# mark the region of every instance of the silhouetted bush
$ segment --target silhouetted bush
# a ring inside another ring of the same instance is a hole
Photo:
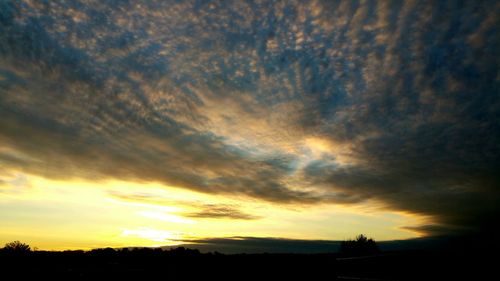
[[[3,249],[2,248],[3,252],[11,254],[26,254],[31,252],[31,250],[30,246],[19,241],[14,241],[12,242],[6,243]]]
[[[346,255],[350,256],[354,256],[369,255],[378,253],[379,251],[378,247],[376,243],[373,239],[367,237],[360,233],[355,240],[350,240],[342,241],[340,247],[340,253]]]

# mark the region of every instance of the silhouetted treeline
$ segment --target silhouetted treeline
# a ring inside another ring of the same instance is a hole
[[[310,278],[317,279],[324,275],[335,279],[335,255],[325,254],[310,255],[298,254],[252,254],[226,255],[218,253],[201,253],[197,250],[180,247],[168,250],[148,248],[118,249],[107,248],[88,251],[64,251],[60,252],[46,251],[31,251],[21,256],[0,249],[0,265],[5,273],[14,273],[19,279],[34,278],[62,278],[70,280],[79,279],[110,278],[137,278],[142,281],[146,278],[160,278],[164,280],[173,280],[198,278],[217,278],[217,280],[237,280],[243,278],[253,278],[257,279],[266,278],[284,278],[301,277],[305,280]]]
[[[60,279],[70,280],[107,278],[148,280],[154,278],[165,280],[204,279],[227,280],[253,279],[304,280],[351,280],[357,278],[384,280],[461,280],[482,280],[496,271],[496,251],[489,252],[484,248],[472,250],[457,243],[455,248],[446,248],[438,250],[420,250],[383,252],[362,256],[342,253],[322,254],[242,254],[226,255],[215,252],[211,253],[201,253],[197,250],[181,247],[165,250],[158,248],[130,248],[118,249],[106,248],[87,251],[32,251],[29,245],[15,241],[0,250],[0,279],[5,280],[41,279],[45,277],[49,280]]]

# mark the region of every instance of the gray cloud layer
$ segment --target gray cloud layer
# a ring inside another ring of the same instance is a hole
[[[465,4],[453,1],[415,2],[388,1],[361,3],[354,1],[281,2],[239,1],[233,3],[174,1],[60,1],[44,2],[2,1],[0,7],[0,143],[0,168],[20,170],[54,178],[118,179],[161,182],[208,193],[244,195],[276,202],[326,202],[350,204],[372,199],[384,202],[389,208],[434,216],[436,224],[421,228],[428,233],[442,233],[492,228],[491,219],[498,215],[499,179],[496,170],[500,165],[499,39],[500,5],[494,1],[471,1]],[[330,144],[333,150],[306,161],[307,149],[300,146],[300,139],[321,138]]]
[[[247,254],[262,253],[328,253],[337,252],[340,247],[340,241],[316,240],[283,239],[279,238],[237,237],[232,237],[228,238],[214,238],[183,241],[187,243],[180,246],[194,249],[198,249],[202,252],[215,252],[215,251],[226,254],[236,254],[243,253]]]

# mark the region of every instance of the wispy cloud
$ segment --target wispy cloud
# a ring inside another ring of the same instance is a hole
[[[197,200],[183,200],[166,198],[156,194],[144,192],[128,193],[113,191],[109,191],[110,197],[129,202],[143,204],[155,207],[165,212],[162,213],[154,212],[142,212],[141,215],[151,218],[155,218],[166,221],[185,223],[193,223],[192,220],[182,218],[182,217],[198,219],[223,219],[246,220],[250,220],[259,219],[259,216],[249,214],[241,210],[237,206],[230,204],[225,204],[221,203],[217,204],[213,203],[204,203]],[[179,214],[177,215],[167,214],[168,211]],[[183,210],[188,209],[192,211]]]
[[[207,204],[199,211],[187,214],[188,217],[198,218],[221,219],[221,218],[226,219],[249,220],[257,219],[260,217],[248,214],[247,214],[239,210],[233,206],[227,205],[223,205]]]
[[[32,186],[29,179],[26,175],[18,173],[13,172],[8,170],[5,170],[0,167],[0,194],[20,194],[30,190]]]

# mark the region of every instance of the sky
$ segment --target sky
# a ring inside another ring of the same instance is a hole
[[[156,246],[231,240],[260,241],[324,241],[348,239],[362,233],[379,241],[499,231],[494,222],[500,213],[500,86],[500,1],[65,1],[1,0],[0,5],[0,245],[18,239],[40,249],[87,249],[99,247]]]

